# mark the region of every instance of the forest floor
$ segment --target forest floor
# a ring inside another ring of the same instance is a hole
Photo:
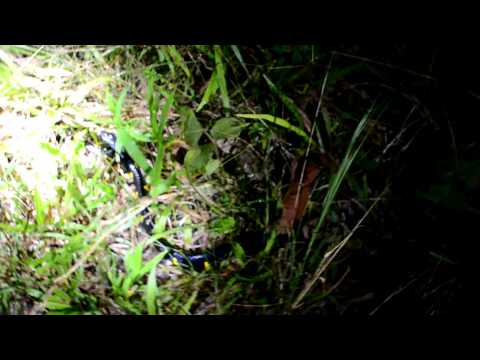
[[[358,314],[399,313],[436,315],[456,312],[464,294],[465,232],[480,214],[475,205],[479,193],[480,171],[477,140],[440,104],[443,97],[432,69],[435,63],[434,52],[415,55],[415,61],[400,46],[378,55],[369,49],[341,48],[325,51],[316,46],[290,46],[4,46],[0,47],[0,314]],[[98,131],[116,132],[119,141],[146,177],[148,196],[138,197],[127,174],[99,150]],[[163,259],[159,241],[181,251],[207,253],[224,243],[231,245],[230,253],[201,272]],[[155,217],[154,231],[147,234],[139,225],[146,207]]]

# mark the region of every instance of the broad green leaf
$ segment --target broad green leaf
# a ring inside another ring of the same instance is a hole
[[[212,137],[217,140],[222,139],[233,137],[238,137],[240,134],[244,126],[238,119],[231,117],[223,118],[216,121],[216,122],[210,131]]]
[[[202,170],[207,164],[213,153],[214,149],[213,144],[208,144],[204,145],[191,148],[187,153],[184,160],[185,166],[188,172],[192,175],[197,172]]]
[[[217,171],[221,164],[220,160],[216,159],[210,159],[206,165],[205,168],[205,173],[208,177],[209,176],[215,172]]]
[[[203,129],[194,112],[189,108],[184,108],[180,111],[182,112],[183,132],[185,142],[189,145],[193,147],[198,145],[198,142],[203,133]]]
[[[28,289],[27,290],[27,294],[32,297],[36,299],[41,299],[42,295],[43,297],[43,292],[39,290],[31,288],[30,288]]]

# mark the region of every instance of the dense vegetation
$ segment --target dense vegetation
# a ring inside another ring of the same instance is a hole
[[[0,312],[4,314],[369,314],[383,313],[440,314],[457,312],[463,298],[464,232],[480,213],[476,206],[480,175],[476,136],[457,120],[444,90],[452,83],[439,81],[435,49],[416,51],[400,46],[385,50],[340,46],[336,50],[312,46],[168,46],[0,46]],[[102,128],[116,133],[120,143],[146,175],[148,197],[138,198],[127,175],[99,150],[97,133]],[[231,245],[230,254],[200,273],[163,260],[157,244],[161,239],[182,250],[208,251],[224,242]],[[138,226],[146,206],[156,218],[153,234],[146,233]],[[478,101],[469,89],[458,89],[455,105],[465,98],[464,109]]]

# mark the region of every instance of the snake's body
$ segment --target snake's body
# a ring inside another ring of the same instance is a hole
[[[159,242],[158,244],[159,250],[167,253],[163,260],[171,260],[178,263],[183,266],[191,266],[198,271],[204,270],[217,260],[221,259],[230,251],[230,246],[227,244],[220,246],[210,252],[205,252],[198,254],[189,254],[184,251],[177,250],[170,245],[165,243]],[[119,153],[120,164],[125,172],[132,174],[135,190],[140,197],[147,196],[148,193],[145,188],[145,181],[141,170],[135,164],[133,160],[123,148]],[[101,142],[103,152],[109,157],[114,159],[117,152],[116,147],[117,138],[115,134],[105,131],[101,131],[97,134]],[[153,233],[154,223],[147,207],[141,214],[144,218],[141,224],[142,228],[150,235]]]

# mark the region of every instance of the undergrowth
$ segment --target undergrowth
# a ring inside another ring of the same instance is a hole
[[[341,294],[344,281],[350,277],[349,254],[365,247],[355,231],[367,224],[389,192],[390,174],[378,175],[389,156],[412,139],[407,133],[421,128],[429,117],[419,104],[405,96],[391,112],[390,97],[380,90],[365,90],[358,85],[367,65],[312,46],[262,48],[243,46],[167,46],[2,46],[0,50],[0,310],[6,314],[244,314],[340,313],[345,307]],[[208,249],[222,242],[233,244],[231,254],[218,264],[200,273],[162,261],[164,254],[154,246],[161,239],[187,249]],[[138,199],[125,173],[99,151],[97,133],[101,128],[116,132],[120,143],[146,175],[149,196]],[[148,206],[157,219],[152,237],[140,230],[141,211]]]

